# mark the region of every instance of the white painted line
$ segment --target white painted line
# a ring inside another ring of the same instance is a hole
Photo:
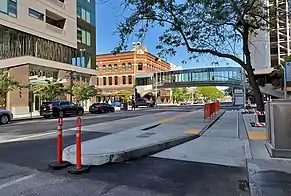
[[[239,138],[239,112],[237,112],[237,138]]]
[[[28,135],[26,136],[14,139],[7,140],[3,141],[0,141],[0,143],[4,143],[15,142],[24,140],[34,138],[45,136],[50,135],[56,134],[58,132],[56,131],[52,131],[50,132],[39,134]],[[67,131],[72,131],[72,129],[66,129],[62,131],[64,132],[63,133]]]
[[[19,178],[15,180],[13,180],[4,184],[0,185],[0,190],[4,189],[5,188],[9,187],[20,182],[27,180],[36,176],[36,174],[33,174]]]

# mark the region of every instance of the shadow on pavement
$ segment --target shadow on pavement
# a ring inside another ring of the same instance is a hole
[[[239,182],[247,178],[246,177],[245,168],[225,166],[203,163],[191,162],[149,157],[145,157],[134,161],[120,164],[113,164],[100,166],[91,168],[89,173],[80,175],[74,177],[83,179],[86,178],[101,181],[116,185],[122,185],[142,189],[146,189],[161,193],[173,195],[196,195],[219,196],[249,195],[249,191],[243,191],[239,189]],[[53,173],[59,174],[67,176],[67,170],[61,171],[53,171]]]
[[[254,184],[256,191],[260,193],[260,195],[269,196],[290,196],[291,194],[291,174],[286,172],[269,170],[270,171],[261,171],[256,173],[251,176],[251,180],[250,182]]]

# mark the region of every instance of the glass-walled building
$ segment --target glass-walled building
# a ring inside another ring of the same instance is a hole
[[[95,5],[96,4],[95,0],[77,0],[77,42],[78,42],[77,46],[79,54],[78,57],[74,63],[75,64],[82,67],[94,69],[96,68],[96,62],[95,58],[96,52],[96,27],[95,10],[96,12]]]
[[[88,81],[94,86],[96,82],[96,72],[95,67],[91,65],[91,57],[86,53],[91,50],[84,47],[80,49],[77,37],[77,0],[55,0],[51,1],[43,0],[0,0],[0,69],[5,69],[9,71],[11,77],[24,85],[39,83],[54,79],[57,79],[63,83],[68,84],[70,75],[74,73],[76,79]],[[32,88],[25,88],[9,92],[6,101],[7,109],[12,111],[15,115],[22,114],[27,114],[30,112],[37,112],[39,108],[40,99],[32,93]],[[84,62],[87,62],[88,66],[76,66],[80,56],[84,57]],[[95,24],[95,12],[92,15]],[[92,39],[90,45],[94,45]],[[88,37],[91,38],[90,35],[84,34]]]

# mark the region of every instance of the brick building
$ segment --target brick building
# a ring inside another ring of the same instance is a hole
[[[101,54],[96,56],[96,68],[98,77],[97,82],[98,88],[102,90],[101,101],[108,101],[109,99],[112,101],[118,101],[117,93],[124,90],[129,90],[133,94],[134,90],[135,80],[135,75],[158,72],[161,71],[168,71],[171,67],[170,63],[160,60],[157,56],[150,54],[145,46],[138,42],[136,45],[135,43],[131,51],[114,54]],[[164,92],[158,93],[169,97],[169,93]],[[147,95],[149,99],[153,95]]]

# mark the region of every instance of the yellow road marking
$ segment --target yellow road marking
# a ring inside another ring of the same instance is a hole
[[[201,112],[201,110],[194,110],[196,111],[189,112],[185,114],[178,115],[173,117],[165,118],[158,121],[156,122],[159,123],[167,123],[175,120],[181,118],[191,115],[191,114]]]
[[[187,131],[183,133],[189,134],[193,134],[194,135],[199,134],[200,130],[194,129],[189,129],[191,130],[187,130]]]
[[[251,140],[263,140],[267,139],[267,137],[266,132],[261,132],[263,131],[259,132],[248,132],[249,138]]]

